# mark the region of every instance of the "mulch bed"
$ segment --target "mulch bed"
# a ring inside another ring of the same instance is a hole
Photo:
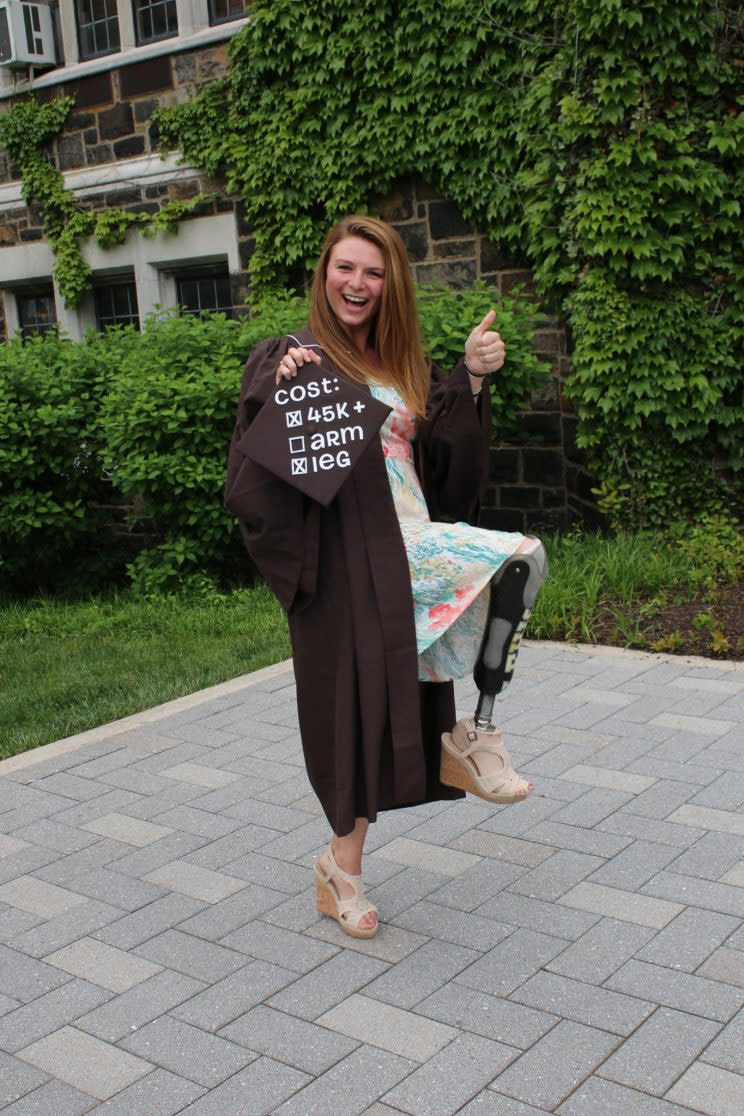
[[[671,652],[683,655],[692,655],[727,661],[744,661],[744,581],[734,585],[718,588],[713,599],[708,593],[700,592],[690,599],[682,601],[670,593],[668,602],[641,620],[640,626],[645,642],[641,649]],[[625,643],[620,637],[614,624],[608,619],[607,623],[597,625],[597,641],[621,646]]]

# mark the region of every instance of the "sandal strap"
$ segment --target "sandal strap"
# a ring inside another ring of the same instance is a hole
[[[326,852],[331,868],[329,879],[337,875],[357,891],[358,884],[360,884],[362,879],[362,875],[352,875],[339,867],[334,857],[330,843]]]
[[[510,767],[502,772],[497,772],[492,776],[484,775],[480,776],[481,783],[485,784],[486,780],[489,780],[488,793],[493,794],[516,795],[520,789],[521,777]]]
[[[376,906],[367,900],[363,892],[362,894],[348,899],[339,899],[337,903],[338,914],[340,918],[348,920],[355,928],[359,928],[359,923],[365,915],[373,915],[377,918],[378,912]]]
[[[319,861],[317,866],[325,882],[331,885],[335,893],[339,918],[345,919],[358,929],[361,918],[368,914],[377,917],[379,913],[377,907],[367,899],[361,875],[353,875],[340,868],[334,858],[330,843],[326,851],[330,867],[330,872],[325,872]],[[333,877],[338,877],[354,889],[354,896],[347,898],[342,898],[337,888],[333,884]]]
[[[504,756],[503,736],[500,728],[492,733],[482,730],[468,729],[466,734],[468,743],[465,747],[459,748],[459,740],[458,747],[462,756],[470,756],[478,752],[488,752]]]

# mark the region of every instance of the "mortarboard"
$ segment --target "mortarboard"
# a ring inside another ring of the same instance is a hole
[[[335,370],[321,354],[321,363],[303,365],[295,379],[283,381],[275,388],[242,438],[239,447],[246,456],[327,507],[363,452],[393,409],[378,401],[367,391]]]

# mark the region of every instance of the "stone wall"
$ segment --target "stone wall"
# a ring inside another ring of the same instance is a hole
[[[62,171],[100,165],[157,151],[158,134],[150,119],[156,108],[191,100],[205,83],[225,76],[227,69],[227,42],[218,45],[171,55],[165,55],[94,74],[71,82],[39,89],[35,95],[40,102],[66,96],[74,97],[75,105],[65,124],[63,131],[51,147],[52,158]],[[0,150],[0,182],[18,179],[17,170]]]

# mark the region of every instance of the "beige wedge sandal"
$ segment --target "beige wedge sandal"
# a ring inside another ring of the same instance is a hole
[[[351,875],[337,866],[330,845],[326,851],[330,866],[330,871],[326,872],[318,861],[314,866],[316,893],[316,906],[318,911],[336,919],[344,932],[354,938],[367,939],[375,936],[379,926],[378,909],[366,898],[361,875]],[[333,881],[334,876],[339,878],[354,888],[354,897],[342,898]],[[364,915],[374,915],[377,920],[372,928],[364,928],[359,925]]]
[[[496,804],[512,804],[524,800],[532,791],[532,784],[528,784],[529,788],[525,794],[518,791],[522,780],[513,768],[500,730],[494,726],[492,731],[476,729],[473,717],[456,722],[451,733],[442,734],[440,779],[443,784],[464,790]],[[485,752],[498,756],[502,763],[501,770],[482,775],[473,757],[474,753]]]

